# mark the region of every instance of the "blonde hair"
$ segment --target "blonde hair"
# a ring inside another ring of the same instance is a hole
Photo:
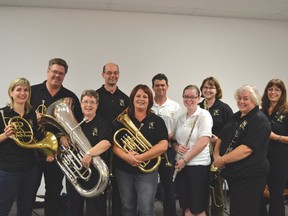
[[[25,78],[15,78],[11,83],[8,89],[8,93],[9,99],[8,105],[12,110],[14,102],[14,101],[10,94],[16,87],[20,85],[24,85],[28,87],[29,92],[29,96],[27,101],[25,103],[25,107],[27,112],[31,110],[32,108],[31,103],[30,105],[31,89],[30,82]]]

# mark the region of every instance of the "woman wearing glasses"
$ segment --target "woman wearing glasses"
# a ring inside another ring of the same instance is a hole
[[[286,89],[284,84],[282,80],[278,79],[272,79],[267,84],[262,97],[262,110],[269,120],[271,125],[272,131],[270,135],[270,139],[267,158],[268,158],[270,164],[270,168],[269,173],[267,179],[267,183],[269,190],[270,194],[269,207],[269,216],[285,216],[285,209],[283,197],[283,192],[286,186],[288,175],[288,110]]]
[[[183,102],[187,110],[178,118],[174,132],[173,139],[173,146],[177,153],[176,158],[176,163],[175,168],[178,172],[176,179],[176,187],[179,198],[180,206],[183,210],[185,216],[206,216],[205,210],[208,203],[209,187],[209,178],[210,162],[211,162],[208,143],[209,143],[212,133],[212,118],[209,112],[199,107],[198,104],[200,100],[200,91],[198,87],[194,85],[189,85],[183,89]]]
[[[105,162],[105,153],[111,145],[110,143],[112,136],[106,120],[98,114],[96,115],[98,104],[99,97],[97,92],[93,90],[85,90],[81,96],[81,107],[83,114],[87,119],[87,121],[81,124],[82,130],[92,146],[90,150],[84,155],[82,160],[82,164],[85,168],[89,168],[93,157],[100,156]],[[96,197],[92,198],[85,198],[80,195],[68,181],[67,180],[68,204],[68,210],[70,216],[83,216],[84,201],[86,205],[86,216],[106,216],[106,194],[104,193]],[[61,141],[63,145],[69,145],[69,140],[65,136],[61,137]]]
[[[211,115],[213,120],[212,135],[210,142],[210,150],[211,158],[213,161],[213,152],[215,144],[222,129],[226,122],[230,119],[233,114],[233,112],[229,105],[221,101],[222,95],[222,90],[219,83],[217,79],[213,77],[209,77],[204,79],[200,88],[202,95],[201,95],[204,99],[199,104],[201,108],[208,110]],[[219,176],[215,178],[216,171],[210,172],[211,183],[210,197],[211,195],[211,215],[216,216],[223,216],[224,205],[223,187],[223,179]],[[216,183],[212,182],[215,180],[218,182]],[[209,207],[206,211],[209,212]]]

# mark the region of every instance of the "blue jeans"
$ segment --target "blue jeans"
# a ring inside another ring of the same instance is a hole
[[[0,216],[5,216],[9,215],[11,208],[16,197],[17,197],[16,201],[17,205],[17,216],[31,216],[33,207],[35,200],[36,194],[38,189],[39,173],[39,169],[37,165],[31,169],[25,171],[19,172],[9,172],[0,170]]]
[[[157,188],[158,180],[158,173],[157,171],[147,174],[130,174],[116,169],[116,177],[121,199],[122,205],[122,216],[154,216],[154,201]]]

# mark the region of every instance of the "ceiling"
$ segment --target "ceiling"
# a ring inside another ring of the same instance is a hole
[[[288,0],[0,0],[0,6],[30,7],[51,8],[76,9],[112,11],[133,12],[155,13],[166,14],[187,15],[202,16],[225,17],[272,20],[288,21]]]

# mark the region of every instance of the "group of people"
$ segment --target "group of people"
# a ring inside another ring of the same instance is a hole
[[[0,128],[0,216],[8,216],[15,199],[17,206],[17,216],[31,216],[36,195],[43,173],[45,184],[45,203],[44,210],[45,216],[57,216],[60,212],[60,194],[63,188],[62,182],[64,175],[56,162],[54,155],[46,155],[41,149],[29,146],[45,137],[47,130],[55,135],[60,145],[68,147],[73,140],[53,125],[43,125],[42,118],[43,112],[39,112],[38,106],[48,107],[56,101],[68,97],[73,99],[73,114],[90,143],[92,147],[82,156],[81,164],[87,169],[92,166],[93,157],[100,157],[108,165],[111,176],[109,187],[96,197],[85,197],[80,195],[71,182],[66,181],[68,200],[68,216],[83,216],[84,205],[87,216],[97,215],[102,216],[107,215],[107,195],[111,192],[112,216],[143,216],[154,215],[154,201],[160,179],[162,189],[163,209],[163,216],[177,216],[175,197],[176,193],[184,216],[224,216],[223,183],[226,179],[230,193],[230,216],[285,216],[283,194],[288,178],[288,108],[286,90],[283,80],[275,79],[269,80],[262,97],[254,85],[244,85],[237,89],[234,95],[239,110],[234,113],[227,103],[221,102],[222,90],[216,78],[210,77],[204,79],[199,89],[196,85],[187,85],[182,92],[183,104],[187,110],[182,112],[181,105],[167,97],[169,86],[166,74],[157,74],[152,79],[152,89],[142,83],[133,88],[129,97],[117,87],[120,72],[118,65],[113,63],[104,64],[102,75],[105,84],[96,90],[84,89],[79,100],[75,94],[62,85],[68,70],[68,66],[64,59],[56,58],[49,61],[47,72],[47,78],[43,83],[31,86],[28,80],[24,78],[14,79],[8,89],[9,104],[1,109]],[[29,123],[33,141],[28,141],[18,119]],[[263,196],[263,191],[267,184],[270,195],[268,213]],[[22,145],[25,140],[29,145]]]

